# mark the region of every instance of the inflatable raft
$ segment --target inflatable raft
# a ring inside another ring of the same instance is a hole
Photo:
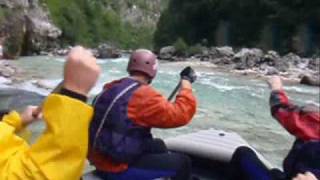
[[[228,171],[228,163],[236,149],[241,146],[245,146],[249,147],[254,150],[262,161],[268,168],[272,168],[272,165],[258,152],[247,143],[241,136],[236,133],[232,132],[227,132],[220,130],[209,129],[211,130],[205,130],[194,133],[179,136],[171,138],[165,139],[165,142],[169,150],[171,151],[183,153],[189,155],[192,160],[193,174],[193,178],[201,180],[213,180],[217,179],[222,180],[226,178]],[[83,178],[83,180],[100,180],[91,173],[87,173]]]

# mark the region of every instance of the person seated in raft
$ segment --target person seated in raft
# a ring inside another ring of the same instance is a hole
[[[315,105],[298,106],[290,102],[283,88],[281,77],[275,76],[267,80],[272,91],[270,98],[270,102],[271,114],[287,131],[297,138],[283,163],[283,173],[279,170],[275,169],[269,171],[263,164],[252,150],[246,147],[241,147],[237,149],[232,158],[231,163],[235,171],[233,174],[237,176],[232,178],[253,180],[256,179],[263,179],[267,180],[272,179],[291,179],[298,175],[307,172],[309,172],[319,179],[320,177],[320,109]]]
[[[169,102],[166,98],[150,86],[158,71],[158,64],[156,56],[149,50],[141,49],[133,52],[129,60],[127,68],[129,76],[119,80],[114,81],[105,85],[104,89],[95,99],[93,103],[94,109],[94,117],[90,127],[89,150],[88,160],[96,167],[95,175],[103,179],[143,180],[155,179],[161,177],[170,177],[176,180],[188,180],[191,175],[191,164],[189,158],[183,154],[173,153],[169,153],[163,141],[159,139],[154,139],[151,133],[151,128],[174,128],[184,126],[190,122],[196,111],[196,100],[192,92],[192,84],[196,78],[194,71],[189,67],[185,69],[181,72],[181,89],[176,98],[174,103]]]
[[[45,131],[33,145],[30,145],[15,134],[24,127],[38,119],[41,115],[38,108],[34,107],[28,107],[20,116],[17,112],[12,111],[4,115],[0,123],[0,180],[42,180],[46,179],[55,180],[79,180],[83,172],[88,149],[88,136],[89,123],[93,115],[93,108],[86,104],[87,94],[96,82],[100,71],[95,59],[90,52],[80,47],[71,50],[66,62],[64,72],[64,80],[63,87],[59,94],[52,94],[48,96],[44,102],[42,109],[44,119],[47,127]]]

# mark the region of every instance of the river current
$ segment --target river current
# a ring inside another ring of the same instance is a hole
[[[270,92],[265,82],[261,80],[215,70],[211,67],[207,65],[200,65],[199,63],[185,62],[172,63],[166,62],[161,62],[158,74],[152,85],[164,95],[168,96],[176,85],[179,79],[179,72],[187,65],[192,65],[198,73],[198,79],[194,84],[194,92],[198,100],[198,107],[197,114],[189,125],[181,128],[168,130],[153,130],[156,136],[164,138],[211,128],[239,133],[246,141],[260,152],[274,165],[280,167],[281,163],[291,146],[294,139],[271,117],[268,103]],[[47,86],[52,88],[61,81],[64,58],[49,57],[26,57],[12,63],[22,69],[26,81],[20,84],[16,84],[11,87],[32,91],[44,95],[48,94],[51,90],[37,87],[34,82],[39,79]],[[104,83],[126,76],[126,67],[128,59],[126,55],[125,57],[118,59],[99,60],[98,63],[103,68],[103,73],[97,85],[91,92],[91,98],[101,90]],[[293,85],[285,87],[291,100],[298,104],[312,103],[319,104],[320,95],[319,88],[300,85]],[[31,130],[38,133],[43,125],[34,125]],[[0,88],[8,87],[0,82]]]

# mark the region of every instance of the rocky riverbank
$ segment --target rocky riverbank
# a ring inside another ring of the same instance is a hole
[[[199,61],[208,62],[217,66],[218,68],[245,75],[254,75],[258,77],[262,77],[274,75],[279,75],[290,81],[297,82],[308,85],[316,86],[320,86],[320,57],[316,56],[309,58],[303,58],[293,53],[281,56],[275,51],[269,51],[265,53],[261,49],[253,48],[252,49],[244,48],[237,51],[230,47],[213,47],[209,48],[203,47],[199,47],[198,52],[193,54],[185,55],[188,53],[182,53],[177,51],[174,46],[169,46],[161,49],[159,53],[159,59],[175,62],[178,61]]]
[[[119,49],[114,46],[107,44],[101,44],[96,48],[94,48],[90,49],[93,54],[96,58],[103,59],[116,58],[120,58],[122,55],[124,51]],[[66,56],[72,47],[70,45],[70,47],[62,49],[61,48],[57,48],[49,52],[42,52],[42,55],[57,56]]]
[[[217,70],[249,76],[256,78],[266,78],[272,75],[281,75],[285,81],[295,84],[298,83],[315,86],[320,86],[320,57],[304,58],[300,57],[296,54],[290,53],[284,56],[280,56],[276,51],[269,51],[266,53],[259,49],[246,49],[246,48],[236,51],[230,47],[221,47],[203,48],[201,53],[194,54],[191,56],[178,56],[174,47],[167,47],[162,49],[159,54],[159,59],[174,62],[187,61],[194,65],[195,62],[199,62],[200,66],[205,66],[209,65],[215,67],[213,71]],[[16,67],[9,61],[0,61],[0,83],[9,86],[24,81],[24,71]],[[124,53],[128,53],[111,46],[104,44],[95,49],[90,50],[99,58],[119,58]],[[49,53],[42,54],[44,55],[55,56],[65,56],[71,48],[66,49],[58,49]],[[53,88],[44,81],[38,80],[40,78],[34,77],[34,85],[40,88],[49,90],[49,89]]]

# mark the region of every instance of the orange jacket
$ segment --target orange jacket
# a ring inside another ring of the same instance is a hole
[[[134,92],[129,102],[128,107],[128,117],[138,125],[145,127],[154,128],[174,128],[186,125],[190,122],[196,111],[197,104],[194,96],[191,89],[181,89],[173,103],[169,102],[166,98],[149,85],[142,85]],[[128,164],[119,164],[115,163],[108,157],[106,157],[101,154],[97,152],[89,152],[89,158],[95,165],[98,170],[109,172],[122,172],[128,168]]]

